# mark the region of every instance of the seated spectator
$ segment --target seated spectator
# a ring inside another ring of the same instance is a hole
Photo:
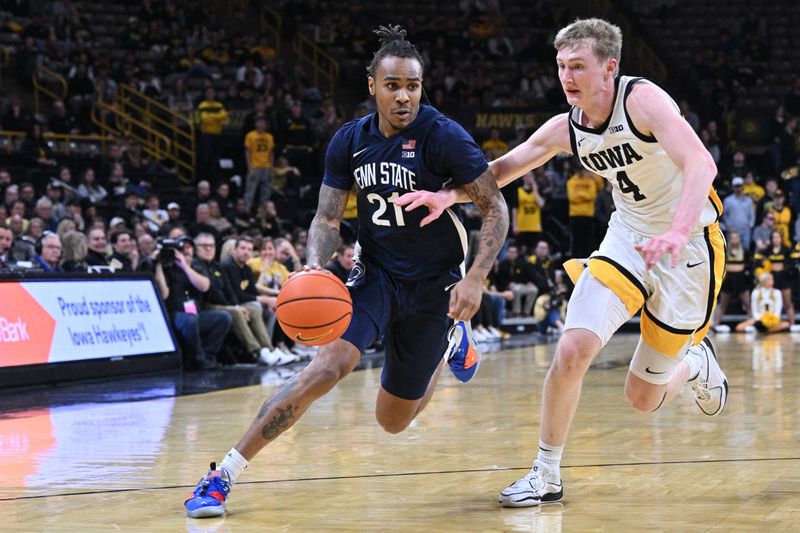
[[[9,227],[0,221],[0,271],[9,269],[15,262],[11,251],[13,244],[13,235]]]
[[[303,265],[302,261],[291,241],[285,238],[275,239],[276,255],[277,260],[284,264],[291,273],[302,269]]]
[[[346,283],[354,264],[354,246],[347,244],[339,246],[332,261],[324,267],[335,275],[344,283]]]
[[[211,286],[206,295],[205,301],[208,308],[228,312],[232,319],[232,330],[237,339],[241,342],[248,356],[243,362],[253,363],[261,360],[267,364],[290,359],[283,356],[281,352],[275,354],[266,326],[262,317],[262,309],[260,304],[254,301],[239,305],[232,287],[228,284],[220,266],[214,259],[216,252],[216,244],[213,236],[206,233],[201,233],[195,239],[197,250],[197,257],[194,262],[195,269],[211,281]]]
[[[80,131],[76,117],[66,109],[64,102],[60,100],[56,100],[53,104],[53,112],[48,122],[49,131],[59,134],[78,134]]]
[[[269,200],[257,210],[257,220],[258,226],[263,235],[275,238],[279,237],[285,233],[281,220],[279,219],[275,202]]]
[[[236,298],[236,305],[259,304],[264,308],[274,309],[276,302],[276,297],[258,293],[255,275],[247,263],[253,257],[253,241],[248,237],[238,237],[235,241],[232,255],[221,263],[221,268],[226,279],[226,283],[231,287]],[[261,359],[266,365],[281,365],[293,362],[298,359],[286,350],[274,350],[269,355],[268,359]],[[260,320],[262,314],[256,314]]]
[[[66,208],[62,200],[63,195],[61,187],[52,183],[48,183],[46,187],[46,193],[45,197],[50,200],[52,208],[52,217],[59,220],[66,216]]]
[[[486,155],[487,160],[491,161],[503,155],[509,151],[509,144],[500,138],[500,131],[497,127],[490,130],[490,135],[488,139],[482,143],[481,148]]]
[[[218,201],[213,198],[208,201],[208,207],[209,213],[208,224],[215,228],[220,236],[232,228],[232,223],[223,216],[220,209]]]
[[[230,315],[222,311],[203,309],[204,294],[211,288],[210,280],[195,270],[191,264],[193,250],[191,240],[187,239],[187,243],[180,249],[171,248],[171,254],[165,253],[163,248],[159,253],[154,266],[156,282],[175,331],[186,350],[184,360],[187,369],[214,369],[219,367],[216,357],[232,324]]]
[[[75,223],[72,219],[68,218],[62,218],[58,223],[56,228],[56,232],[63,241],[64,234],[78,230]],[[31,226],[33,226],[33,221],[36,220],[36,216],[35,218],[31,220]]]
[[[510,244],[507,249],[505,259],[500,262],[499,270],[509,279],[509,288],[512,292],[514,296],[512,303],[512,315],[517,317],[524,316],[531,316],[539,290],[534,281],[533,274],[533,270],[526,258],[519,255],[519,249],[516,244]]]
[[[54,158],[52,151],[43,137],[42,127],[38,124],[33,124],[28,133],[20,148],[20,153],[29,160],[31,164],[41,168],[49,168],[57,166],[57,162]]]
[[[752,312],[751,317],[737,324],[736,331],[751,333],[758,331],[771,333],[789,330],[790,326],[788,321],[782,320],[781,315],[783,304],[783,298],[780,291],[774,288],[772,274],[764,271],[758,278],[758,284],[751,294],[751,306]]]
[[[36,254],[33,259],[34,265],[38,266],[38,269],[47,272],[61,272],[59,264],[62,250],[61,240],[57,234],[53,233],[46,233],[38,242],[36,246]]]
[[[44,221],[45,225],[45,230],[53,232],[57,230],[58,221],[53,216],[52,202],[46,197],[41,197],[36,202],[34,210],[34,215]]]
[[[284,193],[290,190],[297,190],[301,177],[301,171],[295,166],[291,166],[285,156],[281,156],[277,158],[276,163],[272,171],[273,173],[271,185],[274,192],[280,193]]]
[[[169,220],[169,216],[166,210],[160,208],[160,200],[158,194],[150,194],[146,200],[146,207],[143,211],[146,218],[147,225],[150,231],[154,233],[158,233],[162,226]]]
[[[153,258],[156,251],[156,242],[153,236],[148,233],[144,233],[137,237],[137,249],[140,262],[148,258]]]
[[[788,247],[783,245],[781,235],[778,230],[773,230],[769,239],[769,244],[764,250],[754,253],[753,258],[756,275],[759,276],[761,272],[770,272],[773,277],[773,287],[781,292],[783,297],[783,307],[787,315],[790,325],[794,324],[794,308],[791,289],[796,284],[797,272],[791,252]]]
[[[771,234],[775,231],[775,216],[773,212],[767,211],[764,215],[760,224],[752,229],[752,233],[753,251],[756,253],[762,253],[768,248],[770,241]]]
[[[555,272],[555,283],[548,293],[542,295],[537,298],[534,315],[538,325],[539,332],[542,334],[552,333],[559,334],[563,331],[563,320],[565,316],[567,303],[569,296],[569,289],[566,283],[564,272],[560,270]]]
[[[775,229],[781,234],[783,246],[791,246],[790,232],[792,216],[792,211],[786,204],[784,192],[779,189],[774,193],[774,202],[770,210],[775,217],[774,224]]]
[[[88,239],[88,250],[86,260],[90,266],[109,266],[106,233],[104,229],[98,225],[89,230],[87,237]]]
[[[256,226],[255,218],[249,214],[245,206],[244,198],[238,198],[235,202],[234,207],[233,226],[240,235],[252,229]]]
[[[222,216],[229,220],[232,220],[234,212],[235,200],[231,195],[230,186],[228,182],[221,182],[217,187],[215,197],[214,197],[218,203],[219,209]]]
[[[87,239],[83,233],[76,231],[71,231],[64,234],[62,241],[63,251],[61,259],[61,269],[65,272],[86,272],[88,265],[86,258],[88,252]]]
[[[726,260],[726,271],[720,291],[719,298],[712,320],[712,328],[719,333],[726,333],[730,331],[730,326],[720,323],[727,309],[732,298],[738,298],[745,313],[750,315],[750,293],[751,287],[750,256],[743,246],[741,236],[735,232],[729,232],[727,237]]]
[[[134,238],[132,232],[124,227],[119,229],[111,227],[110,240],[113,252],[109,260],[108,264],[116,270],[127,272],[134,272],[134,267],[131,254],[134,245]]]
[[[167,206],[167,211],[168,219],[161,227],[159,233],[161,235],[167,235],[173,228],[182,226],[181,215],[181,206],[175,202],[170,202]]]
[[[202,203],[197,205],[195,212],[195,219],[190,228],[190,233],[195,236],[201,233],[211,233],[215,238],[215,242],[221,242],[221,237],[219,232],[210,222],[210,211],[208,203]]]

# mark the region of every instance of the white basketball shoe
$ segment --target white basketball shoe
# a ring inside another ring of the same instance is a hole
[[[705,337],[700,343],[689,349],[695,354],[700,356],[702,364],[700,370],[695,378],[688,381],[695,397],[695,401],[703,413],[709,416],[716,416],[722,413],[727,402],[728,390],[728,382],[725,374],[719,366],[714,348],[709,338]]]
[[[558,502],[563,499],[563,484],[560,478],[545,464],[537,459],[529,473],[502,491],[498,501],[504,507],[527,507]]]

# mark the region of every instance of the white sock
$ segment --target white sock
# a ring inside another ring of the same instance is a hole
[[[683,360],[686,362],[689,368],[688,381],[691,381],[697,378],[702,366],[702,357],[701,353],[692,346],[687,352]]]
[[[224,472],[230,482],[234,482],[248,465],[248,461],[233,447],[225,456],[220,465],[220,470]]]
[[[548,466],[548,467],[556,476],[560,478],[560,463],[564,445],[556,446],[548,444],[540,440],[539,445],[538,460]]]

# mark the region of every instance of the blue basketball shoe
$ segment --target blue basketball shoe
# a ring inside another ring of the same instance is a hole
[[[445,354],[446,360],[454,376],[460,381],[465,383],[472,379],[478,369],[480,361],[480,354],[474,339],[470,323],[459,321],[454,324],[450,329],[448,333],[448,346]]]
[[[190,497],[184,503],[188,517],[195,518],[200,518],[215,517],[223,515],[226,511],[226,500],[231,488],[231,483],[228,481],[224,471],[216,470],[216,462],[211,462],[209,473],[200,480],[198,485]]]

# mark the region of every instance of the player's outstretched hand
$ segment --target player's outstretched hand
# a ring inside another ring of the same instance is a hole
[[[446,189],[437,192],[425,191],[425,190],[406,193],[395,200],[395,204],[399,206],[405,206],[405,211],[411,211],[422,206],[428,206],[430,213],[420,221],[420,227],[427,225],[440,217],[444,210],[454,204],[456,200],[456,190]]]
[[[651,238],[643,244],[636,245],[635,249],[642,254],[648,269],[657,263],[665,253],[671,255],[671,264],[672,268],[677,267],[680,254],[686,246],[688,240],[688,236],[676,230],[669,230],[662,234]]]
[[[480,306],[482,296],[483,286],[482,280],[475,279],[468,276],[463,279],[454,286],[451,293],[448,316],[458,321],[467,321],[471,319],[478,310]]]

